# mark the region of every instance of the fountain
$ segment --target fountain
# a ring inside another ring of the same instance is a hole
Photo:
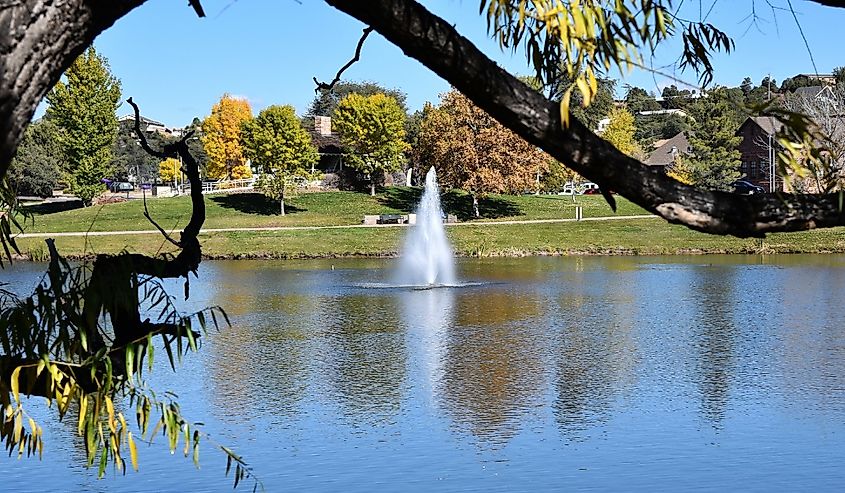
[[[431,167],[426,176],[424,192],[416,212],[416,224],[410,229],[404,244],[397,274],[397,282],[402,285],[422,287],[455,286],[455,279],[453,253],[446,237],[435,168]]]

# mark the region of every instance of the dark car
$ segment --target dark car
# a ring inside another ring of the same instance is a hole
[[[744,180],[736,180],[732,185],[734,192],[739,194],[750,195],[764,193],[764,189],[761,187]]]

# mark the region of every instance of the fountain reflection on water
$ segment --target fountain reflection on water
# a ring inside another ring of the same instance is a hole
[[[453,252],[446,237],[436,172],[433,166],[426,175],[424,192],[416,212],[416,224],[411,229],[406,238],[396,276],[396,283],[405,286],[427,287],[456,286]]]

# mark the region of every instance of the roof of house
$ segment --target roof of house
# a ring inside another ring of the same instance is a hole
[[[797,96],[806,97],[814,97],[818,96],[820,92],[824,89],[822,86],[809,86],[807,87],[800,87],[796,89],[793,94]]]
[[[755,117],[749,117],[740,127],[740,131],[746,123],[751,122],[758,126],[767,134],[771,135],[775,134],[783,128],[783,123],[772,116],[757,116]]]
[[[148,125],[160,126],[164,127],[165,125],[162,123],[145,117],[140,115],[140,123]],[[133,114],[128,114],[118,118],[119,121],[134,121],[135,117]]]
[[[671,138],[664,141],[660,146],[650,153],[644,161],[645,164],[653,166],[667,166],[674,163],[676,157],[679,153],[690,154],[691,148],[687,137],[684,132],[681,132]]]

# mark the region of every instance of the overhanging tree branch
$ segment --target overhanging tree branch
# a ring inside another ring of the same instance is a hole
[[[600,184],[603,189],[615,191],[648,210],[668,220],[703,232],[744,237],[761,237],[768,233],[845,225],[845,214],[840,206],[840,195],[766,195],[744,196],[698,189],[681,183],[621,153],[574,118],[566,129],[562,125],[559,105],[547,99],[502,69],[457,32],[453,26],[430,12],[413,0],[376,0],[369,2],[350,0],[325,0],[330,4],[372,27],[386,38],[449,82],[504,125],[582,175]]]

